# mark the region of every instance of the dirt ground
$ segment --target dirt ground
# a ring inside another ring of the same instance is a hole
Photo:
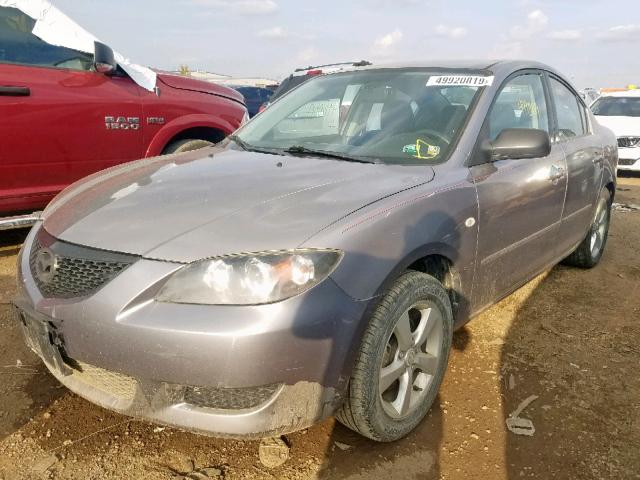
[[[481,315],[455,334],[455,346],[440,396],[424,423],[406,439],[393,444],[376,444],[357,436],[331,419],[314,427],[288,436],[291,459],[281,467],[271,470],[259,463],[257,443],[212,439],[168,428],[163,429],[115,414],[91,404],[62,388],[24,344],[7,305],[15,289],[15,261],[24,232],[4,232],[0,238],[0,399],[0,479],[162,479],[181,478],[197,470],[211,466],[205,473],[211,478],[238,479],[490,479],[640,479],[640,226],[640,211],[614,211],[608,246],[601,264],[591,271],[557,266]],[[534,436],[519,436],[507,430],[504,420],[531,395],[536,397],[519,416],[533,421]],[[640,178],[620,178],[616,202],[640,205]]]

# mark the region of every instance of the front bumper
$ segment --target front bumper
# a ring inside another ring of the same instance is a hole
[[[31,274],[27,254],[20,255],[20,294],[16,301],[17,313],[29,344],[41,357],[54,376],[71,390],[92,402],[124,414],[215,436],[258,437],[285,433],[304,428],[332,414],[339,405],[348,380],[366,303],[352,300],[330,278],[302,295],[271,305],[239,307],[164,304],[153,301],[157,285],[178,268],[180,264],[140,259],[90,297],[75,299],[43,298]],[[38,229],[37,224],[22,247],[28,252]]]

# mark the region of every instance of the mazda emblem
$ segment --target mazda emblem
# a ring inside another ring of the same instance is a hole
[[[53,278],[55,274],[57,266],[56,258],[53,252],[47,248],[42,248],[36,253],[35,266],[35,275],[38,280],[43,283],[49,283]]]

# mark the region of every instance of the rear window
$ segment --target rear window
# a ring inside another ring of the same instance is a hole
[[[282,82],[270,98],[271,101],[275,101],[275,100],[288,92],[306,81],[314,77],[313,75],[292,75],[283,80]]]
[[[246,87],[240,87],[235,89],[242,94],[246,101],[252,101],[256,102],[261,101],[260,94],[260,90],[256,88]]]
[[[604,116],[615,116],[640,117],[640,97],[602,97],[595,102],[591,107],[594,114]]]

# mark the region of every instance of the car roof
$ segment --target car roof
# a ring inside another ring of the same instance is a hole
[[[563,75],[552,67],[536,61],[524,60],[450,60],[445,59],[441,60],[435,60],[413,61],[400,63],[396,62],[392,63],[380,63],[368,66],[345,68],[340,71],[352,71],[400,68],[427,68],[441,70],[481,70],[499,76],[506,76],[515,71],[525,69],[539,69],[548,71],[566,79]],[[328,75],[335,72],[327,72]]]
[[[353,66],[357,67],[358,66],[365,66],[372,65],[372,63],[366,60],[358,60],[360,61],[343,62],[339,62],[333,63],[314,66],[310,66],[298,68],[293,73],[305,73],[311,70],[321,69],[326,68],[332,67]]]
[[[291,75],[296,76],[305,76],[309,70],[319,69],[323,70],[323,74],[341,73],[345,71],[362,70],[370,70],[399,68],[429,68],[445,70],[481,70],[490,71],[494,73],[501,73],[528,68],[533,68],[546,70],[558,73],[551,67],[536,61],[522,60],[516,60],[458,59],[437,59],[435,60],[421,60],[405,62],[399,62],[379,63],[360,66],[350,63],[340,63],[302,69],[298,69]]]
[[[465,60],[440,59],[442,60],[429,60],[405,62],[401,63],[396,62],[392,63],[381,63],[369,66],[361,67],[357,68],[362,69],[391,68],[429,68],[481,70],[517,70],[527,68],[535,68],[554,71],[552,67],[535,61],[523,60],[484,60],[480,59],[476,60]]]

